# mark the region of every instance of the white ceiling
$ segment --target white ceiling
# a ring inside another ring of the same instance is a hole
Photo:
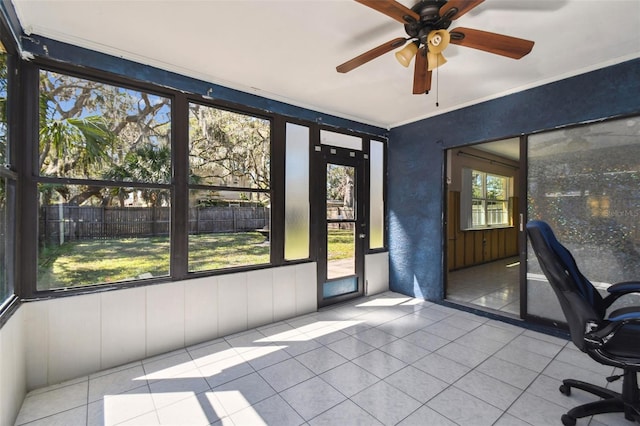
[[[334,67],[357,55],[394,38],[405,36],[403,25],[387,16],[351,0],[12,0],[24,31],[121,57],[284,102],[387,128],[392,127],[634,58],[640,57],[640,0],[488,0],[454,22],[450,29],[460,25],[536,41],[532,52],[519,61],[451,44],[444,53],[449,62],[434,71],[431,92],[427,95],[412,95],[413,67],[404,68],[398,64],[391,52],[346,74],[338,74]],[[399,0],[410,8],[415,0]]]

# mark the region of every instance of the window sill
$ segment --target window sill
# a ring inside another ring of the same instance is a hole
[[[496,229],[506,229],[513,228],[516,226],[510,225],[489,225],[491,226],[474,227],[472,228],[462,229],[463,232],[472,231],[482,231]]]

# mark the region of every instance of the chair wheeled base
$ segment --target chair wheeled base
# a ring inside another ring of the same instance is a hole
[[[623,378],[623,393],[619,393],[603,387],[582,381],[571,379],[565,379],[559,389],[562,394],[569,396],[572,388],[579,389],[603,398],[603,399],[578,406],[573,408],[561,417],[562,424],[565,426],[576,426],[577,419],[599,414],[617,412],[623,412],[626,420],[640,422],[640,404],[639,393],[637,382],[637,375],[635,371],[625,371]]]

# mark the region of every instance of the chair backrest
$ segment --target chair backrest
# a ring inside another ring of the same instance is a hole
[[[556,238],[549,225],[545,221],[529,221],[526,226],[530,241],[540,265],[551,286],[555,292],[567,321],[573,343],[580,349],[584,351],[584,334],[587,321],[600,321],[605,315],[602,298],[595,288],[580,272],[572,255]]]

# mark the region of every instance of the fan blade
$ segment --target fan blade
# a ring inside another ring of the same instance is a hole
[[[392,50],[402,46],[406,43],[407,40],[403,38],[396,38],[370,50],[340,65],[336,67],[336,70],[341,73],[345,73],[350,71]]]
[[[427,52],[426,47],[422,46],[416,54],[414,75],[413,94],[424,94],[428,93],[431,87],[431,80],[432,72],[428,71]]]
[[[457,19],[483,2],[485,0],[450,0],[440,8],[440,16],[445,18],[451,20]],[[447,12],[451,14],[451,16],[447,16]],[[453,11],[454,7],[458,11]]]
[[[404,24],[416,22],[420,20],[420,15],[394,0],[354,0],[360,3],[386,15]]]
[[[495,33],[461,27],[450,31],[451,37],[450,43],[463,46],[485,51],[491,53],[508,57],[515,59],[519,59],[528,54],[533,48],[534,42],[527,40]]]

